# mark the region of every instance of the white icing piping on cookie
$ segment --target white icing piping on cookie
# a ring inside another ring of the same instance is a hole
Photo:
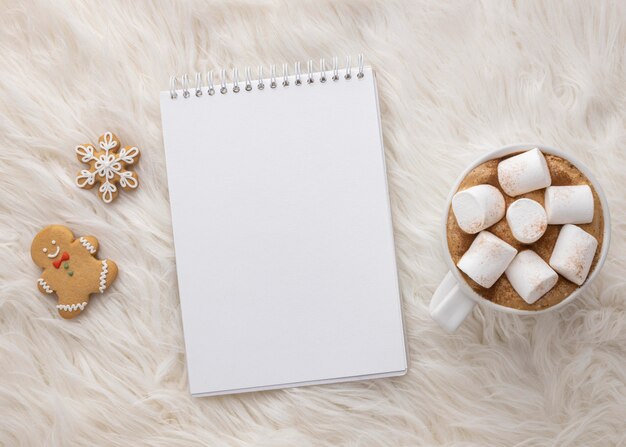
[[[138,181],[133,177],[133,173],[125,170],[124,164],[133,164],[139,155],[139,149],[135,147],[123,148],[117,153],[109,153],[119,145],[118,141],[114,140],[111,132],[106,132],[103,136],[99,146],[105,153],[96,157],[94,153],[94,147],[90,145],[80,145],[75,148],[76,153],[81,157],[80,160],[84,163],[95,161],[93,172],[83,169],[76,178],[76,185],[83,188],[89,185],[94,185],[97,179],[101,183],[98,190],[101,194],[102,200],[106,203],[112,202],[114,195],[118,190],[116,185],[111,180],[118,176],[120,187],[135,189],[138,185]]]
[[[118,145],[117,141],[114,140],[111,132],[106,132],[103,136],[103,141],[99,142],[99,145],[101,149],[105,151],[108,156],[108,154],[109,150],[114,149]]]
[[[38,280],[38,284],[43,288],[45,292],[49,294],[54,293],[53,289],[49,286],[43,278],[39,278]]]
[[[86,302],[82,302],[84,303],[77,303],[68,305],[60,304],[56,305],[56,308],[60,310],[66,311],[73,312],[79,309],[82,311],[86,307],[88,303]]]
[[[51,258],[55,258],[58,255],[60,250],[60,246],[57,246],[57,249],[55,253],[53,254],[48,254],[47,257],[53,259]]]
[[[99,292],[102,293],[105,291],[106,287],[106,279],[108,271],[108,267],[107,262],[106,260],[102,260],[102,268],[99,280]]]
[[[83,237],[80,237],[79,240],[81,244],[85,247],[90,254],[95,254],[96,250],[96,249],[88,240]]]

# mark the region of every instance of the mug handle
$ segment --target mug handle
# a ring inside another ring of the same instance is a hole
[[[432,318],[443,328],[450,333],[454,333],[475,306],[475,301],[463,292],[450,270],[448,272],[436,290],[430,302],[429,309]]]

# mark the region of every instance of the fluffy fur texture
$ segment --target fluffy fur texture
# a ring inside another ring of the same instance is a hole
[[[0,5],[0,412],[0,445],[13,446],[150,446],[477,445],[617,445],[626,443],[626,289],[625,274],[626,170],[626,3],[579,0],[570,2],[349,0],[344,2],[234,1],[118,1],[106,2],[3,0]],[[167,88],[168,74],[278,62],[360,53],[377,69],[411,371],[402,378],[214,398],[191,398],[188,394],[157,91]],[[609,198],[614,226],[611,250],[602,274],[584,298],[556,313],[534,317],[511,316],[478,306],[456,335],[445,334],[428,316],[427,303],[445,271],[439,224],[448,189],[465,165],[488,150],[517,141],[536,141],[572,152],[597,174]],[[101,254],[120,264],[120,280],[104,295],[94,297],[86,313],[73,322],[57,317],[54,301],[36,291],[39,270],[28,258],[31,239],[41,227],[53,223],[68,225],[78,234],[93,234],[101,241]],[[94,192],[76,188],[73,177],[81,167],[72,150],[76,144],[93,141],[105,130],[115,131],[125,143],[141,147],[140,188],[106,207]]]

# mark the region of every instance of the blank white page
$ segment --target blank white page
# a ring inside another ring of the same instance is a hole
[[[208,96],[206,87],[202,96],[184,98],[181,89],[173,100],[167,90],[160,95],[179,289],[186,348],[190,391],[194,395],[209,395],[370,378],[403,374],[407,367],[396,264],[374,72],[366,66],[363,79],[344,80],[321,82],[295,84],[270,88],[266,79],[264,91],[256,89],[234,93],[230,84],[227,93]]]

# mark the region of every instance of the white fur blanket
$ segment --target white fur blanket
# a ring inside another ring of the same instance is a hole
[[[169,446],[226,445],[285,446],[542,445],[626,445],[626,201],[623,194],[626,181],[626,3],[579,0],[574,2],[361,0],[292,2],[287,0],[82,2],[77,0],[0,0],[0,446]],[[168,74],[361,53],[377,69],[401,282],[410,351],[410,372],[402,378],[194,400],[188,395],[157,92],[167,87]],[[429,319],[426,305],[445,272],[438,225],[448,190],[463,166],[487,150],[517,141],[539,142],[569,151],[595,171],[609,198],[614,226],[611,251],[602,273],[585,298],[553,314],[521,318],[478,307],[455,335],[447,335]],[[57,317],[53,301],[35,290],[39,269],[30,261],[29,248],[34,233],[49,223],[67,224],[79,235],[93,234],[100,239],[102,256],[116,260],[122,273],[108,294],[94,297],[86,314],[71,322]],[[123,141],[144,150],[138,169],[142,186],[106,207],[93,192],[74,187],[74,175],[81,167],[73,152],[74,145],[95,140],[105,129],[115,131]]]

